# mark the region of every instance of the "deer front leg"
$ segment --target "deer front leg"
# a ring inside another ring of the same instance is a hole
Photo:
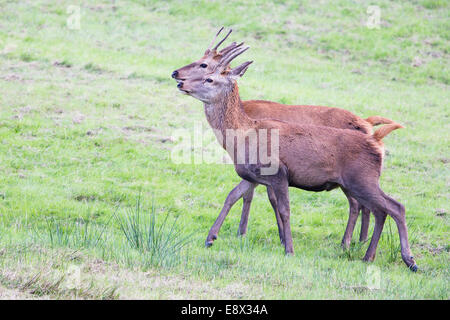
[[[278,210],[277,199],[272,187],[268,186],[267,187],[267,194],[273,209],[275,213],[278,229],[280,241],[283,246],[284,244],[284,232],[283,225],[280,214]]]
[[[257,185],[258,184],[255,184],[249,188],[247,192],[244,193],[243,198],[243,205],[240,223],[238,231],[238,236],[243,236],[246,234],[247,230],[248,221],[250,208],[254,193],[254,190]]]
[[[226,199],[223,207],[218,217],[211,228],[205,242],[205,247],[210,247],[215,239],[217,239],[218,233],[223,223],[231,208],[250,188],[254,188],[255,186],[254,184],[245,180],[242,180],[228,195]]]
[[[275,196],[276,196],[277,206],[280,216],[283,229],[283,235],[285,250],[286,255],[294,255],[292,235],[290,224],[290,212],[289,197],[288,182],[286,178],[286,180],[278,181],[272,185]]]

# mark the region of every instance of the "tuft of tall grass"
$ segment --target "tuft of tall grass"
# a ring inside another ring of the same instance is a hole
[[[357,241],[358,242],[351,242],[351,243],[348,249],[344,250],[340,247],[337,249],[340,254],[341,255],[347,259],[348,261],[352,261],[360,259],[363,254],[364,249],[366,243]]]
[[[129,246],[144,255],[144,263],[153,266],[173,266],[179,258],[181,250],[188,242],[190,235],[184,235],[178,226],[176,217],[172,222],[169,222],[169,214],[165,215],[161,222],[158,222],[156,211],[153,202],[151,207],[151,211],[147,213],[142,210],[140,197],[138,197],[135,207],[125,210],[123,215],[113,214]]]
[[[388,261],[391,263],[397,261],[399,257],[399,252],[401,251],[400,244],[398,240],[395,233],[392,229],[391,223],[391,219],[392,218],[388,217],[387,225],[388,229],[387,236],[387,242],[389,254]]]
[[[46,222],[43,233],[40,229],[33,228],[34,233],[39,239],[49,243],[53,247],[89,248],[100,247],[105,243],[104,235],[106,236],[105,230],[108,226],[109,222],[103,226],[99,226],[90,222],[89,220],[81,219],[74,221],[63,221],[57,220],[53,217],[46,218]]]

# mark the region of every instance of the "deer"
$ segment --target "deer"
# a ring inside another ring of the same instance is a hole
[[[344,109],[321,106],[299,105],[286,105],[264,100],[250,100],[242,102],[245,113],[254,119],[268,118],[297,123],[328,126],[337,128],[357,130],[366,134],[371,134],[373,126],[394,123],[389,119],[378,116],[373,116],[363,119]],[[212,227],[205,243],[209,248],[217,238],[221,226],[231,208],[239,199],[243,197],[243,207],[238,231],[238,235],[242,236],[246,234],[250,207],[257,184],[242,180],[228,195],[216,223]],[[199,77],[213,71],[223,56],[232,50],[242,46],[243,42],[237,45],[236,41],[218,52],[218,47],[231,35],[232,28],[220,42],[213,47],[218,36],[224,28],[222,27],[217,33],[206,50],[202,58],[197,61],[176,70],[172,73],[172,78],[179,82],[188,78]],[[361,228],[359,242],[366,242],[368,238],[368,231],[370,220],[370,211],[351,197],[347,196],[349,204],[349,217],[341,245],[343,249],[349,248],[358,216],[361,210]],[[282,237],[280,227],[280,217],[276,210],[275,198],[268,189],[268,196],[274,210],[279,230],[280,239],[282,243]]]
[[[294,255],[293,243],[290,220],[289,186],[309,191],[329,191],[338,187],[346,194],[371,211],[375,218],[375,224],[371,240],[363,261],[373,261],[386,218],[389,214],[396,223],[400,239],[402,260],[414,273],[418,268],[409,246],[405,207],[401,203],[384,193],[379,184],[384,151],[384,145],[382,139],[395,129],[403,128],[400,124],[392,123],[379,128],[372,134],[365,134],[356,130],[344,129],[306,124],[300,124],[272,119],[253,119],[245,112],[236,81],[245,74],[252,61],[248,61],[232,69],[228,66],[232,60],[247,50],[248,46],[240,46],[226,52],[212,72],[201,76],[180,81],[177,86],[180,92],[203,102],[205,115],[219,142],[232,159],[236,173],[243,179],[251,183],[264,185],[274,197],[276,209],[280,216],[281,232],[286,255]],[[237,130],[246,133],[252,131],[267,134],[256,135],[256,150],[250,139],[245,139],[244,156],[234,141],[235,137],[228,139],[227,132]],[[254,161],[254,152],[265,145],[276,158],[270,157],[269,170],[275,164],[276,170],[267,173],[267,163],[260,158]],[[275,145],[275,152],[271,149]]]

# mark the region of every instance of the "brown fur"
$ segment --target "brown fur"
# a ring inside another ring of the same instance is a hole
[[[244,111],[244,107],[239,97],[237,83],[234,83],[232,91],[228,96],[223,104],[214,105],[214,114],[207,115],[208,120],[212,126],[221,131],[225,137],[225,129],[255,129],[276,128],[280,130],[280,160],[288,167],[290,185],[304,189],[318,189],[328,184],[342,184],[340,173],[346,170],[347,166],[356,166],[366,171],[374,170],[379,173],[381,169],[381,162],[383,155],[380,149],[382,145],[381,138],[393,130],[402,126],[396,124],[392,125],[386,130],[379,129],[376,134],[370,135],[363,134],[354,130],[346,130],[323,126],[301,124],[297,125],[281,121],[265,119],[259,120],[251,119]]]
[[[323,106],[301,105],[288,105],[280,104],[275,102],[259,100],[242,101],[244,110],[251,118],[259,119],[263,118],[283,120],[284,121],[309,125],[320,125],[344,129],[350,129],[359,131],[368,134],[372,132],[372,125],[363,119],[344,109]]]

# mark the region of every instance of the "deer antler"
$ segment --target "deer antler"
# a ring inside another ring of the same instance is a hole
[[[217,68],[221,68],[221,70],[225,70],[232,60],[250,48],[249,46],[244,47],[238,46],[232,49],[223,56],[220,62],[217,67]]]
[[[226,40],[231,33],[232,31],[232,29],[230,29],[226,36],[210,51],[216,51],[219,46]],[[219,34],[218,32],[217,36]],[[222,26],[222,28],[221,31],[223,28]]]
[[[218,36],[224,28],[225,27],[221,27],[221,28],[216,34],[208,47],[205,52],[205,54],[209,53],[211,50],[211,48],[215,42]]]
[[[224,49],[220,50],[218,54],[222,56],[226,54],[233,49],[234,49],[243,45],[245,43],[243,42],[239,43],[241,44],[236,44],[236,42],[234,42],[232,43],[226,47]]]

